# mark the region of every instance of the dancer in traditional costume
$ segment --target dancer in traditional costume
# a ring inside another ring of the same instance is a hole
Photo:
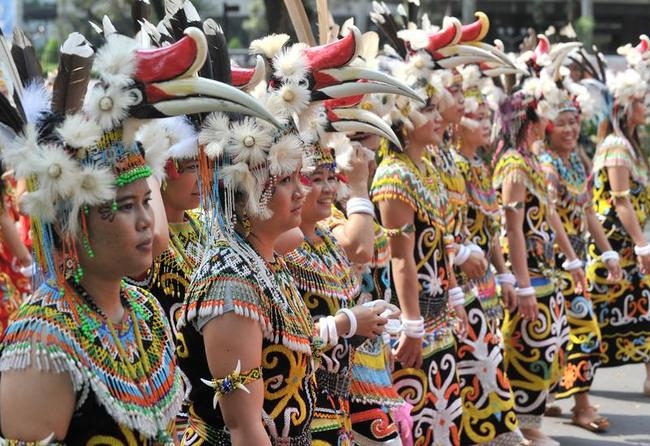
[[[594,239],[607,269],[610,283],[619,281],[621,277],[618,255],[612,248],[592,206],[591,193],[585,168],[576,149],[580,132],[581,110],[588,114],[591,107],[590,96],[586,89],[565,79],[565,84],[570,90],[565,93],[566,99],[558,110],[558,115],[547,130],[548,149],[539,156],[540,162],[546,174],[546,180],[557,211],[575,252],[581,260],[587,258],[588,235]],[[601,361],[600,344],[600,331],[597,318],[586,290],[579,294],[575,292],[572,275],[566,271],[560,271],[561,290],[565,298],[567,318],[570,329],[570,340],[567,348],[566,363],[555,398],[575,397],[572,419],[573,423],[592,431],[601,432],[606,431],[610,423],[603,417],[598,416],[596,409],[590,402],[588,395],[596,370]],[[556,264],[560,264],[565,260],[563,255],[556,250]]]
[[[650,329],[648,300],[645,296],[649,285],[648,276],[650,272],[650,246],[644,234],[644,229],[650,209],[650,171],[638,137],[638,127],[646,121],[645,112],[646,84],[637,70],[628,69],[611,79],[609,86],[614,99],[613,108],[595,155],[593,193],[594,207],[603,225],[613,250],[619,253],[623,276],[622,282],[612,284],[608,279],[609,272],[602,257],[598,258],[599,249],[594,244],[589,244],[588,251],[595,258],[588,270],[591,296],[602,334],[601,352],[603,356],[601,367],[612,367],[625,364],[644,363],[646,368],[646,378],[643,388],[645,394],[650,396]]]
[[[511,135],[511,140],[505,142],[509,147],[497,160],[493,178],[505,216],[508,259],[516,278],[518,305],[516,312],[508,312],[504,321],[505,366],[515,397],[515,408],[524,436],[536,444],[553,445],[559,444],[540,431],[541,423],[550,389],[559,380],[568,334],[564,298],[554,281],[557,276],[552,243],[557,243],[568,260],[563,267],[570,271],[578,289],[584,286],[584,272],[547,194],[545,179],[533,147],[542,139],[549,118],[554,118],[559,105],[556,101],[560,96],[551,72],[542,69],[539,74],[526,79],[521,88],[501,104],[501,123],[503,131]]]
[[[252,107],[273,119],[245,95],[232,87],[194,76],[205,56],[206,40],[198,29],[189,29],[182,41],[159,50],[138,51],[136,41],[116,33],[110,24],[105,30],[106,44],[99,49],[94,67],[100,78],[80,108],[90,72],[91,45],[73,35],[74,47],[85,52],[83,63],[76,59],[75,89],[62,77],[62,90],[54,89],[53,114],[37,131],[34,124],[14,128],[18,137],[3,153],[4,161],[19,177],[27,179],[28,191],[22,204],[25,211],[32,216],[34,240],[39,265],[47,279],[22,306],[14,322],[8,327],[0,355],[0,379],[2,434],[13,444],[31,444],[45,438],[57,444],[90,444],[100,442],[144,445],[173,444],[174,422],[182,400],[182,385],[176,364],[171,330],[163,312],[152,295],[122,282],[124,276],[141,274],[152,264],[154,222],[147,180],[153,168],[146,164],[144,152],[128,130],[135,122],[128,117],[148,118],[205,109],[182,93],[189,84],[225,109]],[[173,112],[166,106],[171,99],[174,103]],[[151,72],[150,66],[166,68]]]
[[[496,193],[492,185],[492,170],[477,152],[490,146],[491,130],[490,110],[481,88],[490,88],[491,80],[482,76],[477,65],[469,65],[459,69],[463,80],[464,114],[458,125],[453,128],[452,139],[456,167],[464,180],[467,193],[466,216],[462,219],[466,222],[469,241],[485,252],[498,273],[496,278],[490,267],[481,279],[465,282],[465,309],[468,315],[469,327],[466,337],[458,341],[458,366],[463,404],[462,444],[488,443],[498,445],[519,445],[524,437],[519,433],[517,417],[514,411],[514,397],[504,370],[500,325],[504,315],[504,305],[512,312],[516,307],[514,288],[515,278],[506,268],[500,241],[499,210]]]
[[[356,90],[349,85],[339,85],[336,79],[318,76],[318,70],[338,64],[340,77],[346,81],[358,80],[357,71],[344,67],[355,55],[360,33],[352,27],[347,36],[325,48],[296,45],[284,48],[288,35],[274,35],[252,42],[253,51],[264,56],[273,70],[264,102],[276,115],[279,129],[253,119],[232,120],[223,115],[209,116],[199,138],[207,155],[218,162],[211,179],[201,183],[214,185],[205,197],[206,211],[213,223],[208,229],[210,243],[190,286],[179,323],[189,350],[186,372],[191,382],[189,425],[182,440],[183,444],[271,444],[312,445],[310,425],[315,407],[314,374],[323,345],[316,333],[309,311],[296,288],[283,259],[274,252],[280,235],[298,226],[304,197],[299,175],[306,149],[312,143],[309,118],[313,117],[306,109],[312,98],[343,97]],[[321,335],[336,338],[337,325],[322,325]]]

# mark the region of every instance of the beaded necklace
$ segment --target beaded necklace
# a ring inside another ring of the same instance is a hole
[[[578,156],[574,151],[568,156],[568,167],[559,155],[551,155],[552,163],[557,170],[561,181],[571,194],[578,197],[584,194],[587,188],[586,184],[587,180],[587,176],[583,165]]]
[[[94,339],[104,324],[108,329],[111,338],[108,342],[114,344],[116,351],[101,355],[98,351],[99,348],[107,349],[110,345],[104,345],[101,341],[98,346],[95,342],[89,343],[89,354],[93,357],[103,357],[108,360],[109,364],[104,363],[107,369],[126,374],[138,389],[143,400],[159,401],[164,398],[160,391],[160,387],[150,381],[154,378],[147,351],[144,346],[138,320],[145,320],[149,318],[142,307],[136,303],[135,299],[129,299],[123,285],[120,286],[120,300],[125,310],[124,321],[120,324],[123,330],[120,336],[114,324],[96,304],[93,299],[81,285],[72,279],[68,283],[81,298],[81,306],[83,310],[81,327],[83,335],[89,339]],[[130,327],[133,327],[137,356],[127,354],[121,339],[128,336]],[[157,440],[166,445],[174,445],[172,439],[167,432],[162,429],[158,431]],[[131,389],[121,388],[116,390],[118,395],[124,398],[129,393]],[[116,352],[118,360],[113,359]]]
[[[358,294],[360,290],[360,283],[352,272],[351,264],[331,235],[317,226],[315,232],[316,238],[312,240],[305,239],[301,246],[287,255],[287,262],[292,274],[298,285],[299,289],[328,298],[333,298],[345,302],[351,302]]]

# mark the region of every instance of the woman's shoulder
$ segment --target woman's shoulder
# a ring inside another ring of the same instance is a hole
[[[79,391],[86,380],[83,370],[85,346],[84,332],[92,329],[92,322],[83,317],[72,297],[51,282],[45,282],[29,297],[22,304],[14,320],[8,325],[0,347],[0,370],[22,370],[34,367],[40,370],[53,370],[59,372],[69,372],[75,391]]]

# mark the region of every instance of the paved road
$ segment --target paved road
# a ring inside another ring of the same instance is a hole
[[[570,410],[573,405],[572,399],[558,401],[558,405],[562,407],[564,415],[560,418],[545,418],[543,429],[563,446],[650,446],[650,397],[643,396],[641,392],[645,371],[643,365],[631,365],[610,369],[598,369],[592,389],[591,396],[592,402],[600,406],[599,412],[609,418],[611,426],[607,433],[595,434],[570,424]]]

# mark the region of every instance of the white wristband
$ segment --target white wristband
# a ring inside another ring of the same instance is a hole
[[[637,256],[645,256],[650,255],[650,244],[646,244],[645,246],[641,246],[635,245],[634,247],[634,251]]]
[[[455,256],[454,261],[454,265],[459,266],[466,262],[470,256],[471,255],[471,251],[470,250],[467,246],[463,245],[459,245],[459,247],[458,251]]]
[[[320,319],[319,322],[320,336],[326,344],[332,345],[336,345],[338,342],[338,335],[337,331],[336,322],[333,316],[328,316]]]
[[[470,253],[473,252],[484,254],[484,252],[482,248],[478,245],[474,243],[470,243],[468,246]]]
[[[509,284],[514,286],[516,284],[516,280],[515,276],[511,273],[501,273],[503,274],[498,274],[496,275],[496,279],[497,283],[501,285],[504,284]]]
[[[353,337],[356,333],[357,329],[357,320],[355,315],[350,309],[346,308],[341,308],[343,309],[338,310],[336,314],[342,313],[346,315],[349,320],[350,326],[348,333],[341,336],[346,339]]]
[[[24,276],[28,278],[31,278],[36,272],[36,264],[37,263],[33,262],[31,264],[25,267],[21,267],[19,268],[19,272]]]
[[[535,288],[531,286],[528,287],[522,288],[516,288],[516,293],[518,297],[536,296]]]
[[[335,318],[331,315],[326,317],[327,329],[328,327],[329,343],[332,345],[336,345],[338,342],[338,336]]]
[[[605,263],[612,260],[617,262],[621,259],[620,258],[619,254],[615,251],[611,250],[607,250],[609,251],[605,251],[601,254],[600,258],[603,263]]]
[[[582,268],[583,266],[583,262],[579,259],[577,258],[571,261],[567,260],[562,263],[562,268],[567,271],[570,271]]]
[[[414,338],[421,338],[425,335],[424,324],[424,318],[420,317],[418,320],[414,320],[402,319],[402,328],[404,333],[407,337]]]
[[[370,215],[374,217],[375,213],[373,203],[367,198],[356,197],[352,197],[348,199],[346,206],[346,214],[349,216],[356,213]]]
[[[465,302],[465,298],[464,293],[461,287],[455,287],[448,290],[448,302],[451,307],[462,306]]]

